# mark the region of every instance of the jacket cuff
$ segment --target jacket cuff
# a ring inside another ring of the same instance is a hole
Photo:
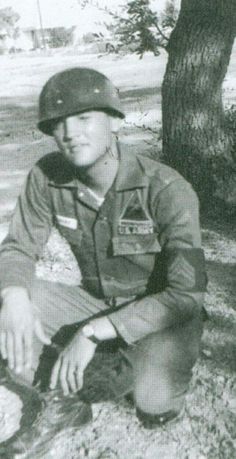
[[[130,345],[136,342],[137,340],[130,332],[125,325],[123,320],[119,318],[119,312],[114,312],[108,316],[110,321],[111,321],[118,333],[128,345]]]

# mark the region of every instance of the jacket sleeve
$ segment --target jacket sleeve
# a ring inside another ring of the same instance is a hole
[[[156,197],[153,203],[155,221],[158,228],[161,251],[158,272],[154,273],[154,277],[162,276],[165,280],[165,286],[162,291],[148,295],[112,313],[109,317],[121,336],[130,344],[142,338],[151,333],[156,332],[189,319],[197,315],[202,308],[206,286],[206,279],[204,255],[201,246],[201,238],[200,234],[198,200],[196,195],[191,186],[184,179],[179,179],[166,186]]]
[[[0,289],[10,286],[21,286],[29,289],[35,273],[35,263],[42,252],[44,246],[49,236],[52,224],[52,213],[50,209],[50,205],[48,187],[45,182],[45,178],[40,168],[36,164],[28,176],[23,191],[18,199],[15,211],[9,227],[9,231],[0,248]]]

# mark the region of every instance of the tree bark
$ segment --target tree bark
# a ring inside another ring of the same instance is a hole
[[[235,177],[233,173],[232,144],[230,136],[226,129],[222,97],[222,85],[228,66],[236,32],[236,0],[182,0],[180,13],[176,26],[171,35],[168,47],[169,58],[162,87],[163,137],[163,154],[165,162],[177,169],[191,182],[202,198],[218,195],[226,201],[232,199],[231,190]],[[226,190],[225,181],[229,184]]]

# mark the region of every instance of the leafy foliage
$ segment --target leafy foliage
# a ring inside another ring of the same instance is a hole
[[[158,21],[157,14],[150,9],[149,4],[149,0],[139,0],[137,1],[129,1],[123,9],[125,16],[117,18],[117,22],[115,25],[114,33],[118,38],[121,44],[130,45],[134,45],[135,52],[142,57],[145,51],[151,51],[155,55],[159,54],[158,46],[160,45],[160,40],[163,41],[163,38],[156,33]]]
[[[6,34],[11,37],[15,38],[16,37],[18,33],[18,29],[16,26],[17,22],[20,18],[19,14],[14,11],[11,7],[7,7],[5,8],[1,8],[0,11],[0,35],[4,35]]]
[[[47,41],[50,48],[55,48],[64,47],[68,46],[71,42],[72,40],[72,36],[73,32],[72,28],[67,29],[63,27],[59,27],[51,29],[50,28],[48,40]]]
[[[161,17],[161,22],[162,30],[169,34],[171,30],[175,27],[177,21],[178,15],[178,11],[175,4],[175,0],[168,0],[165,7],[164,12]]]
[[[151,8],[150,0],[130,0],[123,6],[119,12],[114,12],[107,8],[103,8],[91,0],[78,0],[83,9],[88,5],[92,5],[109,14],[112,19],[112,24],[106,24],[107,28],[115,40],[117,50],[127,49],[138,54],[142,59],[144,52],[151,52],[157,57],[160,53],[159,47],[166,49],[171,31],[174,27],[177,20],[178,11],[175,5],[175,0],[168,0],[164,11],[160,17]]]

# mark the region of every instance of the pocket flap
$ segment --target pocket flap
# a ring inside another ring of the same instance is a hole
[[[161,247],[157,239],[157,234],[148,234],[146,235],[127,235],[117,236],[112,238],[113,250],[114,255],[142,254],[151,253],[157,253],[161,251]]]

